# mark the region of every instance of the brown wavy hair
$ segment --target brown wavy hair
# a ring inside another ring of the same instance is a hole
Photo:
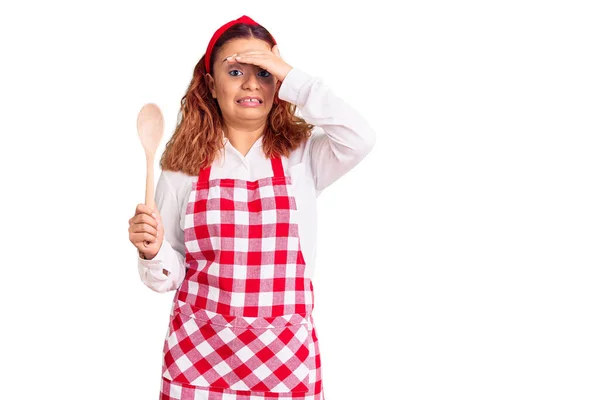
[[[159,164],[163,170],[181,171],[193,176],[198,174],[200,169],[212,164],[223,146],[222,133],[223,121],[221,111],[216,99],[212,98],[211,93],[205,79],[206,71],[204,64],[205,57],[210,57],[210,65],[213,70],[217,52],[228,41],[240,38],[256,38],[269,43],[271,48],[276,45],[270,33],[262,26],[240,23],[232,26],[219,37],[210,55],[205,55],[199,60],[194,69],[192,79],[185,94],[181,100],[181,106],[178,116],[178,122],[174,134],[167,143]],[[289,156],[290,152],[295,149],[308,139],[314,126],[296,115],[296,105],[279,99],[279,90],[282,82],[278,80],[276,88],[273,105],[268,117],[263,137],[262,149],[266,157],[281,156]]]

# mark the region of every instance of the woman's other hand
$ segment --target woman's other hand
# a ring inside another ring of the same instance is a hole
[[[155,257],[159,250],[162,244],[164,236],[164,231],[161,217],[157,209],[152,209],[144,204],[138,204],[136,208],[134,216],[129,221],[129,239],[133,245],[137,248],[142,258],[151,259]]]

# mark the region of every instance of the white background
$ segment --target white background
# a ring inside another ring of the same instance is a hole
[[[159,155],[174,129],[180,99],[213,32],[224,23],[245,14],[267,27],[278,41],[282,56],[289,64],[321,78],[369,121],[378,134],[375,148],[364,161],[319,197],[320,226],[318,256],[314,279],[316,302],[314,314],[322,351],[324,387],[327,400],[424,399],[600,399],[600,189],[600,105],[599,14],[591,1],[522,1],[438,1],[396,2],[370,1],[349,6],[347,2],[206,2],[202,1],[6,2],[0,8],[1,183],[2,357],[2,399],[158,399],[162,346],[174,292],[159,295],[143,285],[138,276],[135,249],[128,239],[128,221],[145,194],[145,157],[135,129],[140,106],[151,101],[162,107],[166,127]]]

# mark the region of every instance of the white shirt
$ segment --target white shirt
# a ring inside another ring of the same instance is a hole
[[[306,122],[315,125],[310,138],[287,157],[282,157],[284,172],[291,177],[290,195],[295,197],[298,211],[298,225],[301,249],[306,263],[306,274],[310,278],[314,272],[316,255],[317,211],[316,198],[323,190],[355,166],[367,155],[374,145],[375,133],[361,115],[333,93],[319,77],[314,77],[294,67],[282,81],[279,92],[279,99],[295,104]],[[186,208],[192,186],[198,179],[197,175],[191,176],[183,172],[161,171],[155,191],[155,202],[164,226],[164,240],[158,253],[152,260],[145,260],[138,256],[138,269],[142,282],[157,293],[178,289],[184,279],[187,266],[185,262],[184,227]],[[245,157],[227,141],[221,152],[222,157],[213,163],[209,179],[230,178],[251,181],[272,176],[273,172],[270,160],[262,153],[262,136],[253,145]],[[168,275],[163,274],[162,269],[169,271]]]

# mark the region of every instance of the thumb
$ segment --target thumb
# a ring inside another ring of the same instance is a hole
[[[281,58],[281,57],[278,45],[275,45],[273,48],[274,53],[278,56],[277,57]]]
[[[152,216],[154,217],[158,224],[162,225],[162,220],[161,216],[159,212],[155,207],[152,211]]]

